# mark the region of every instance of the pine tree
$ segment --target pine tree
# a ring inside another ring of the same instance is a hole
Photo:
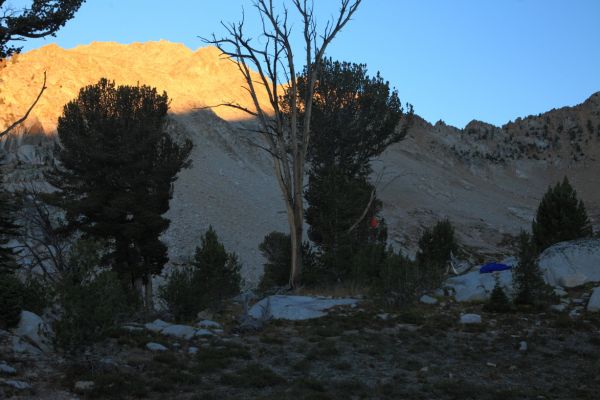
[[[458,244],[455,235],[454,228],[449,220],[445,219],[437,222],[433,229],[426,229],[419,240],[418,244],[419,248],[416,257],[417,264],[420,272],[423,289],[436,289],[441,283],[449,262],[452,253],[456,254],[458,250]]]
[[[519,245],[518,264],[513,270],[513,279],[515,291],[515,303],[525,305],[541,305],[548,299],[549,295],[548,288],[543,278],[542,273],[537,262],[537,258],[539,254],[537,247],[530,234],[522,231],[518,239]]]
[[[502,313],[510,311],[511,305],[507,295],[500,284],[499,278],[497,274],[494,275],[495,280],[495,284],[489,299],[487,303],[484,306],[484,311]]]
[[[266,260],[264,267],[264,272],[259,285],[259,290],[263,292],[277,286],[284,286],[289,282],[290,260],[291,246],[290,235],[280,232],[274,231],[265,236],[262,243],[259,245],[259,249]]]
[[[193,274],[193,279],[198,283],[198,287],[202,288],[202,304],[215,308],[220,306],[223,300],[239,294],[241,287],[241,274],[240,276],[241,265],[236,254],[227,252],[224,246],[220,241],[217,234],[210,225],[205,235],[201,238],[201,245],[197,250],[192,264],[195,270]]]
[[[321,64],[314,92],[311,119],[312,135],[307,156],[309,163],[309,183],[305,195],[308,206],[305,217],[309,227],[308,236],[318,246],[321,262],[328,265],[336,279],[343,279],[351,273],[349,267],[355,254],[365,246],[370,246],[378,240],[370,240],[374,236],[385,244],[386,229],[382,224],[376,229],[372,229],[370,222],[379,218],[382,203],[375,197],[375,188],[369,181],[371,159],[382,153],[388,146],[401,140],[407,129],[397,129],[399,123],[405,116],[398,95],[380,75],[369,77],[365,65],[334,61],[327,59]],[[305,73],[298,80],[300,102],[304,97],[308,79]]]
[[[150,275],[159,273],[167,260],[167,248],[158,238],[170,223],[162,215],[168,210],[172,185],[178,172],[187,165],[186,161],[191,149],[191,142],[177,144],[166,131],[168,98],[166,93],[158,94],[155,88],[144,86],[117,86],[106,79],[102,79],[96,84],[82,88],[77,98],[65,106],[57,127],[60,144],[56,155],[61,167],[48,176],[48,180],[61,191],[47,197],[51,203],[64,209],[70,228],[79,230],[87,236],[112,243],[103,260],[124,278],[139,288],[142,282],[151,282]],[[152,298],[147,291],[146,300]]]
[[[542,199],[537,211],[535,219],[532,224],[532,230],[535,243],[539,250],[542,251],[556,243],[591,236],[592,234],[592,229],[583,201],[578,199],[576,192],[565,176],[563,183],[558,183],[555,187],[550,187]]]

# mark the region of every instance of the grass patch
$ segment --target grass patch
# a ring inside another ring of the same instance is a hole
[[[198,372],[209,372],[222,370],[231,364],[236,359],[248,360],[252,359],[251,355],[245,347],[241,345],[233,343],[226,343],[224,342],[220,345],[214,345],[210,347],[200,349],[197,356],[198,364],[196,368]]]
[[[221,377],[221,383],[230,386],[238,388],[263,388],[285,384],[287,381],[282,377],[269,368],[255,363],[251,363],[235,373],[226,374]]]

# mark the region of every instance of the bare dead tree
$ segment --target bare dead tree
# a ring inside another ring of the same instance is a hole
[[[299,285],[302,267],[302,244],[304,213],[303,197],[306,156],[310,140],[310,124],[314,89],[318,70],[328,45],[350,20],[360,5],[361,0],[341,0],[338,16],[328,21],[321,33],[318,32],[314,9],[314,1],[304,0],[292,0],[293,8],[299,14],[305,47],[303,55],[308,79],[306,92],[301,102],[296,79],[295,54],[291,44],[292,26],[289,17],[289,9],[284,5],[280,14],[276,9],[273,0],[257,0],[253,3],[261,18],[263,43],[256,43],[245,32],[244,19],[236,23],[222,24],[228,33],[226,37],[218,38],[214,35],[209,39],[203,39],[206,43],[214,45],[225,55],[235,62],[246,83],[246,89],[252,98],[254,109],[250,109],[237,103],[223,103],[215,106],[228,106],[245,112],[258,120],[261,135],[265,142],[264,148],[271,156],[274,163],[274,172],[285,202],[290,231],[292,251],[291,258],[290,285],[293,289]],[[268,104],[262,104],[258,97],[264,91],[268,97]],[[284,94],[287,98],[285,110],[281,101]],[[256,69],[257,76],[251,69]]]
[[[70,20],[86,0],[32,0],[27,7],[16,8],[4,0],[0,0],[0,59],[4,62],[7,57],[20,52],[21,47],[11,45],[11,43],[50,36],[55,36],[56,32]],[[26,120],[46,89],[46,72],[44,72],[44,79],[42,87],[37,97],[26,113],[7,128],[0,132],[0,139],[10,133],[19,125]]]

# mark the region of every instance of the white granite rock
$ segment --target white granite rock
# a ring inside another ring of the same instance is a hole
[[[460,318],[460,323],[465,324],[479,324],[483,321],[482,320],[481,316],[477,314],[463,314]]]
[[[161,344],[153,342],[150,342],[146,344],[146,348],[151,351],[160,352],[166,351],[168,350],[167,347],[166,347]]]
[[[545,250],[539,257],[539,264],[547,283],[553,286],[559,285],[567,288],[579,286],[589,282],[600,282],[600,239],[582,239],[573,241],[563,242],[554,245]]]
[[[421,296],[420,301],[422,303],[430,305],[434,305],[438,303],[438,300],[435,298],[431,296],[424,294],[426,295]]]
[[[591,296],[588,302],[587,306],[587,310],[591,312],[596,312],[600,311],[600,286],[595,288],[594,288]]]
[[[196,335],[197,330],[191,326],[175,324],[176,325],[170,325],[160,331],[161,334],[174,337],[181,339],[188,340],[192,338]]]

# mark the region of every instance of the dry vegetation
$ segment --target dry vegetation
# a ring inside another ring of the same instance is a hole
[[[54,358],[32,364],[25,360],[8,360],[20,370],[37,375],[33,390],[22,398],[69,398],[68,393],[74,393],[76,381],[93,381],[93,390],[78,392],[82,398],[217,399],[400,399],[595,399],[600,388],[597,372],[600,368],[600,318],[588,314],[575,321],[565,314],[547,313],[490,314],[482,313],[484,324],[468,326],[458,324],[460,312],[481,312],[481,305],[464,306],[450,302],[435,306],[419,306],[399,312],[386,312],[365,301],[359,308],[340,309],[332,315],[320,319],[298,322],[272,321],[261,333],[237,335],[231,325],[221,338],[194,342],[176,341],[144,332],[115,331],[110,339],[94,348],[90,356],[67,358],[58,363]],[[161,343],[170,348],[165,353],[153,353],[144,348],[150,340]],[[521,341],[527,342],[527,351],[519,350]],[[197,354],[188,354],[191,346],[199,348]]]

